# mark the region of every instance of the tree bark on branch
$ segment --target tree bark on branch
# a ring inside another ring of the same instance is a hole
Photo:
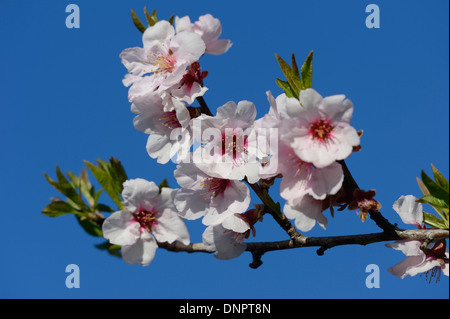
[[[307,247],[319,247],[316,253],[320,256],[324,254],[325,250],[338,246],[347,245],[366,245],[374,243],[384,242],[398,240],[415,240],[432,242],[449,238],[449,230],[437,229],[403,230],[398,229],[393,232],[382,232],[365,234],[321,237],[311,237],[303,236],[288,240],[272,242],[251,242],[247,243],[246,251],[251,252],[253,256],[253,260],[249,267],[257,268],[262,264],[261,257],[266,253],[272,251],[283,250]],[[180,242],[172,243],[158,243],[159,247],[169,251],[178,252],[197,253],[195,252],[214,253],[210,251],[207,251],[202,243],[193,243],[186,246]]]

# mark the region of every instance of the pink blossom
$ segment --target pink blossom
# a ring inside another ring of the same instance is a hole
[[[279,145],[278,160],[278,172],[282,174],[282,180],[280,186],[280,195],[290,203],[306,195],[309,195],[318,200],[323,200],[328,195],[333,195],[337,193],[342,186],[343,180],[343,171],[341,165],[335,162],[325,167],[319,168],[315,167],[312,163],[305,162],[300,159],[291,147],[282,144]]]
[[[158,242],[165,242],[172,243],[175,241],[179,241],[185,244],[189,244],[189,234],[185,225],[182,220],[178,215],[173,203],[173,199],[175,191],[169,188],[162,188],[160,193],[158,186],[154,183],[141,179],[135,179],[124,182],[122,194],[125,210],[119,211],[112,214],[105,220],[102,226],[103,236],[110,241],[110,243],[122,246],[122,256],[127,263],[134,264],[149,265],[154,258]]]
[[[325,167],[336,161],[347,158],[353,152],[353,147],[358,146],[360,142],[360,138],[357,132],[350,124],[353,111],[353,104],[348,100],[346,100],[344,95],[336,95],[324,98],[313,89],[306,89],[301,91],[299,100],[287,97],[283,94],[277,98],[277,104],[282,106],[286,111],[288,117],[294,121],[287,125],[283,125],[282,129],[281,139],[292,147],[299,158],[306,162],[312,163],[315,167],[320,168]]]
[[[211,116],[203,115],[193,120],[193,136],[202,144],[193,152],[193,158],[196,166],[209,175],[232,180],[241,180],[245,178],[251,183],[256,183],[259,179],[259,169],[261,165],[258,159],[256,146],[248,142],[253,139],[248,136],[255,134],[252,126],[256,116],[256,109],[254,104],[248,101],[241,101],[237,105],[233,102],[229,102],[218,108],[216,116]],[[200,136],[196,136],[196,132],[200,132]]]
[[[189,130],[190,113],[185,104],[171,97],[167,97],[166,104],[158,93],[153,93],[135,99],[131,107],[131,111],[138,115],[132,120],[135,128],[149,135],[146,147],[147,151],[151,158],[157,159],[157,163],[166,164],[174,155],[179,155],[178,160],[182,160],[184,156],[180,156],[181,152],[190,148],[192,142],[190,128]]]
[[[217,225],[221,223],[228,217],[234,214],[240,214],[246,211],[250,203],[250,192],[247,185],[239,181],[220,178],[209,175],[200,170],[194,163],[182,163],[177,166],[174,175],[178,183],[182,188],[177,191],[174,199],[174,203],[179,212],[180,216],[187,219],[196,219],[203,217],[202,222],[206,225]]]
[[[125,66],[130,74],[125,77],[124,81],[124,85],[128,86],[132,85],[129,91],[129,100],[133,101],[135,98],[157,90],[163,91],[179,83],[186,72],[187,67],[199,59],[205,50],[205,44],[199,35],[193,32],[180,32],[175,35],[175,30],[169,22],[165,21],[159,21],[153,26],[148,28],[143,34],[143,48],[137,47],[125,49],[120,55],[122,62]]]
[[[226,260],[238,257],[245,251],[247,246],[244,240],[248,238],[251,232],[255,236],[255,230],[254,225],[257,221],[262,220],[260,209],[252,209],[242,214],[235,214],[228,217],[220,224],[207,227],[202,236],[203,243],[208,251],[214,252],[215,257],[222,260]]]
[[[305,195],[290,202],[286,202],[283,211],[287,218],[294,220],[296,228],[304,232],[311,230],[315,226],[316,222],[325,230],[328,222],[326,217],[322,214],[323,208],[323,201],[316,199],[309,195]]]
[[[438,281],[441,271],[444,275],[449,276],[449,252],[445,242],[433,243],[429,244],[423,251],[421,248],[423,241],[397,241],[393,243],[386,244],[386,247],[392,248],[396,250],[399,250],[407,256],[404,260],[388,269],[390,273],[403,279],[408,275],[413,276],[419,273],[425,273],[430,274],[430,279],[435,276]]]
[[[175,25],[177,32],[183,31],[187,31],[194,32],[200,35],[206,46],[206,53],[215,55],[219,55],[227,52],[232,45],[231,41],[226,39],[219,39],[222,32],[222,26],[219,20],[215,18],[210,14],[205,14],[207,15],[200,16],[198,21],[191,23],[190,18],[186,16],[182,18],[176,17],[175,20]]]

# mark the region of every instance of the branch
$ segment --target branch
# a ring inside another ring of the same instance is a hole
[[[391,233],[382,232],[376,233],[353,235],[334,236],[324,237],[309,237],[303,236],[290,240],[271,242],[255,242],[247,243],[246,251],[251,252],[253,256],[253,261],[249,266],[255,269],[262,265],[261,257],[267,252],[307,247],[319,247],[316,253],[320,256],[324,254],[325,250],[338,246],[347,245],[365,245],[382,242],[397,240],[410,240],[427,241],[432,242],[449,238],[449,231],[441,229],[422,229],[418,230],[397,230]],[[208,253],[212,253],[212,251],[207,251],[202,243],[196,243],[185,245],[179,242],[175,242],[171,244],[167,243],[158,243],[158,247],[175,252],[182,252],[193,253],[197,252]]]
[[[199,103],[201,108],[200,107],[201,113],[211,116],[213,116],[203,97],[201,96],[200,96],[196,98]]]
[[[372,209],[368,211],[370,217],[376,224],[379,227],[387,233],[394,233],[397,229],[396,225],[391,224],[379,211],[373,210]],[[344,187],[349,194],[353,194],[355,190],[360,189],[357,183],[353,177],[349,169],[344,160],[337,161],[342,166],[344,173]]]
[[[247,183],[252,189],[264,204],[264,211],[269,213],[281,227],[289,235],[292,240],[295,240],[302,237],[302,234],[299,233],[289,220],[282,212],[278,212],[271,208],[276,205],[275,204],[271,197],[267,194],[269,193],[264,194],[263,189],[257,184],[251,184],[245,179]]]

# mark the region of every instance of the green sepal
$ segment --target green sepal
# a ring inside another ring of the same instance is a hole
[[[158,187],[159,187],[159,195],[161,192],[163,187],[169,188],[169,186],[168,182],[166,178],[165,177],[161,183],[160,183]]]

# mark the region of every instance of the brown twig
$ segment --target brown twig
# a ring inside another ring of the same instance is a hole
[[[427,240],[431,242],[449,238],[449,231],[441,229],[400,230],[397,230],[392,233],[381,232],[377,233],[338,236],[320,237],[308,237],[304,236],[294,239],[282,241],[268,242],[253,242],[247,243],[246,251],[251,252],[253,257],[250,267],[255,269],[262,265],[261,257],[267,252],[308,247],[319,247],[316,253],[320,256],[324,254],[325,250],[338,246],[349,245],[365,245],[396,240],[415,240],[422,241]],[[208,251],[202,243],[196,243],[185,245],[179,242],[172,243],[158,243],[158,247],[175,252],[182,252],[193,253],[197,252],[208,253],[212,253],[212,251]]]

